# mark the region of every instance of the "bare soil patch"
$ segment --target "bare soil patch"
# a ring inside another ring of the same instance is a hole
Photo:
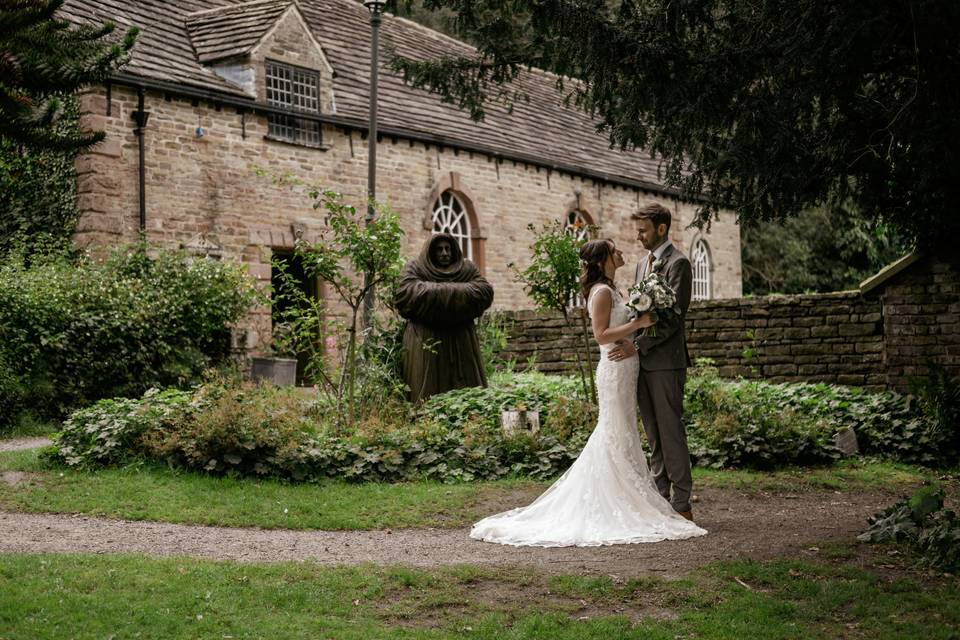
[[[0,452],[39,448],[50,444],[51,440],[46,437],[32,437],[28,438],[20,438],[0,440]]]
[[[554,612],[578,620],[615,616],[626,616],[634,625],[643,620],[667,620],[676,617],[677,613],[666,601],[664,594],[643,590],[625,594],[621,593],[609,597],[581,596],[552,592],[546,576],[528,571],[521,575],[516,570],[505,570],[498,573],[447,586],[444,590],[445,597],[438,601],[425,592],[415,587],[397,589],[381,600],[384,604],[379,611],[380,617],[392,627],[418,628],[438,628],[446,626],[452,618],[491,613],[502,615],[509,625],[516,619],[532,612]]]
[[[0,473],[0,481],[10,486],[18,486],[18,485],[31,483],[39,481],[39,476],[33,473],[18,471],[4,471]]]

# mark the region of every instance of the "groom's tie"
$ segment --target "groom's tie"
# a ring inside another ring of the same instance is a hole
[[[645,277],[653,272],[653,267],[655,260],[655,256],[652,250],[649,254],[644,273],[644,277]]]

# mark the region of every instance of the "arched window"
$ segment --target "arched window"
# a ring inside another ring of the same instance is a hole
[[[711,266],[709,250],[706,242],[702,240],[697,240],[694,245],[691,260],[693,275],[693,281],[692,300],[705,300],[711,298]]]
[[[590,239],[590,229],[593,224],[588,214],[578,208],[574,208],[567,212],[565,221],[565,232],[577,240],[583,242]],[[586,303],[582,295],[578,291],[569,298],[568,307],[572,309],[583,307]]]
[[[589,239],[589,228],[592,224],[587,214],[578,209],[573,209],[567,213],[565,224],[565,229],[567,233],[578,240],[585,241]]]
[[[447,233],[451,235],[459,242],[465,258],[473,260],[473,249],[471,239],[471,228],[470,219],[466,207],[453,191],[445,190],[433,204],[433,233]]]

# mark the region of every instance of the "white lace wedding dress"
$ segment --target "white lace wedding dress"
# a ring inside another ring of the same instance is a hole
[[[478,540],[516,546],[558,547],[567,546],[594,546],[682,539],[703,535],[708,532],[680,516],[658,492],[651,479],[638,430],[636,387],[639,365],[637,356],[616,362],[604,357],[611,345],[601,345],[601,355],[596,374],[599,406],[598,423],[577,460],[553,485],[529,505],[485,518],[473,525],[470,536]],[[610,321],[612,327],[628,322],[628,310],[618,293],[605,285],[595,285],[588,301],[589,310],[599,288],[607,288],[613,293],[614,301]]]

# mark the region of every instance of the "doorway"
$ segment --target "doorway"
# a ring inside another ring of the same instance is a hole
[[[286,312],[296,305],[305,308],[312,304],[322,302],[324,298],[324,287],[319,279],[307,276],[302,259],[289,249],[274,249],[271,270],[271,291],[283,293],[275,299],[271,312],[271,332],[277,331],[278,324],[282,322]],[[308,344],[301,344],[296,353],[297,365],[296,384],[301,385],[311,385],[317,382],[306,375],[307,365],[312,354],[323,354],[324,342],[320,330],[322,319],[318,319],[313,327],[313,338]],[[294,288],[287,292],[286,287]]]

